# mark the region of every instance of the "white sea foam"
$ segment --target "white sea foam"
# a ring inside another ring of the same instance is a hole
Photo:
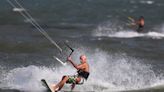
[[[44,67],[33,66],[29,66],[27,67],[16,68],[12,70],[11,69],[8,73],[4,74],[6,75],[6,77],[2,82],[4,86],[5,84],[7,88],[8,87],[12,89],[16,89],[30,91],[40,91],[45,89],[42,85],[40,81],[41,79],[45,79],[51,84],[55,82],[56,82],[61,79],[62,75],[66,74],[70,74],[72,73],[71,69],[68,69],[71,67],[62,67],[57,69]]]
[[[148,0],[141,0],[140,3],[147,4],[154,4],[154,1]]]
[[[149,37],[155,39],[160,39],[164,37],[164,34],[157,32],[153,32],[143,33],[133,32],[127,31],[123,31],[121,32],[117,32],[113,34],[109,34],[108,37],[113,37],[124,38],[128,38],[141,37]]]
[[[13,8],[13,11],[16,12],[21,12],[26,10],[22,8],[21,8]]]
[[[160,85],[159,81],[162,81],[161,76],[156,76],[153,70],[151,70],[151,66],[139,62],[141,61],[135,58],[126,56],[126,54],[115,54],[107,53],[98,49],[92,51],[88,48],[82,48],[81,51],[75,52],[73,55],[73,59],[77,64],[79,61],[79,56],[84,53],[87,53],[88,61],[89,64],[91,69],[90,72],[91,72],[90,76],[88,80],[85,84],[80,86],[76,86],[75,90],[79,90],[84,91],[88,90],[91,91],[119,90],[140,89],[138,88],[150,87],[154,84],[159,83]],[[68,65],[68,66],[64,67],[64,66],[52,68],[51,67],[31,66],[16,68],[6,73],[5,74],[6,78],[2,81],[2,84],[7,86],[11,88],[22,90],[31,91],[40,91],[44,90],[44,88],[41,84],[40,79],[45,78],[50,84],[59,82],[59,81],[63,75],[67,75],[74,74],[76,70],[72,68],[74,67]],[[70,90],[67,88],[71,85],[65,85],[64,88],[66,90]]]
[[[164,33],[157,32],[153,32],[141,33],[135,32],[131,30],[129,31],[121,31],[113,33],[107,33],[109,32],[105,33],[99,33],[95,34],[95,36],[99,36],[99,37],[103,36],[108,37],[124,38],[129,38],[142,37],[147,37],[155,39],[160,39],[164,38]]]
[[[107,25],[109,26],[104,25],[102,27],[101,25],[96,28],[98,29],[93,30],[92,35],[92,36],[103,37],[109,37],[124,38],[129,38],[142,37],[146,37],[154,39],[163,39],[164,37],[164,33],[163,29],[164,31],[164,26],[163,26],[157,29],[161,31],[152,31],[144,33],[139,33],[133,30],[125,30],[122,28],[118,26],[118,28],[116,28],[116,26]]]

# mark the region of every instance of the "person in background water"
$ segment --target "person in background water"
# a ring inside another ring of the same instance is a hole
[[[143,16],[139,16],[141,17],[136,21],[136,25],[138,25],[138,27],[136,31],[138,32],[142,32],[144,28],[145,21]]]

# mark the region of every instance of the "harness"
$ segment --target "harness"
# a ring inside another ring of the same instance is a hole
[[[89,76],[89,72],[84,71],[80,69],[80,70],[77,71],[78,75],[79,76],[85,79],[86,80],[87,80]]]
[[[81,81],[78,83],[76,83],[80,85],[84,83],[84,80],[87,80],[89,76],[89,72],[84,71],[80,69],[80,70],[77,71],[79,77],[80,76],[81,77]]]
[[[70,76],[69,77],[68,81],[65,83],[70,84],[74,83],[80,85],[84,84],[84,81],[88,79],[89,75],[89,72],[86,72],[82,70],[78,70],[76,75]],[[75,79],[78,77],[81,77],[81,79],[79,83],[76,83]]]

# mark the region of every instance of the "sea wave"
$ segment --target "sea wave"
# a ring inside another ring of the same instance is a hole
[[[73,56],[73,58],[76,62],[76,64],[78,60],[77,56],[78,57],[83,53],[87,53],[88,61],[88,62],[91,66],[90,65],[91,71],[90,69],[91,74],[88,80],[84,85],[78,86],[74,89],[76,90],[85,91],[101,91],[110,90],[120,91],[125,90],[140,89],[148,87],[151,87],[156,84],[161,85],[161,81],[163,81],[162,76],[157,76],[153,70],[152,71],[151,65],[146,64],[142,63],[141,64],[142,60],[127,56],[128,55],[122,53],[118,54],[107,53],[98,49],[91,51],[89,49],[83,48],[83,50],[76,52]],[[21,90],[32,91],[36,90],[36,91],[40,90],[41,91],[45,90],[40,81],[43,78],[47,80],[50,84],[59,82],[63,75],[71,75],[76,73],[75,69],[72,68],[74,67],[69,66],[51,67],[39,66],[29,65],[31,66],[23,67],[19,67],[11,70],[8,72],[2,74],[6,76],[1,83],[1,84],[12,89],[17,89]],[[64,90],[69,90],[70,85],[66,85],[65,87],[64,85]]]

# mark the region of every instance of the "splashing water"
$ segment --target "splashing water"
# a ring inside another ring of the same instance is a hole
[[[88,49],[83,49],[83,51],[74,53],[73,58],[76,62],[79,61],[77,57],[83,53],[87,53],[86,54],[88,58],[88,62],[90,66],[90,72],[91,72],[90,76],[88,80],[84,85],[78,86],[74,89],[76,90],[85,91],[89,90],[90,91],[94,91],[113,90],[121,90],[138,89],[146,87],[150,87],[155,84],[161,84],[158,82],[162,81],[161,76],[156,76],[150,65],[148,65],[140,63],[140,60],[136,59],[132,57],[129,57],[124,54],[113,54],[104,52],[97,49],[93,51],[87,50]],[[44,78],[50,83],[55,83],[59,82],[59,81],[63,75],[70,75],[75,73],[75,68],[74,70],[72,66],[68,66],[64,67],[64,66],[52,68],[51,67],[35,66],[30,66],[26,67],[22,67],[13,69],[6,73],[4,73],[6,77],[3,79],[2,84],[14,89],[25,90],[32,90],[32,91],[36,90],[36,91],[40,90],[44,90],[44,88],[41,84],[40,81],[43,77]],[[68,90],[69,85],[64,86],[64,90]]]
[[[129,38],[142,37],[146,37],[154,39],[160,39],[164,38],[164,34],[163,29],[164,31],[164,26],[163,26],[159,28],[154,29],[157,30],[162,30],[160,31],[159,31],[155,32],[157,31],[152,31],[145,33],[139,33],[133,30],[126,30],[122,27],[117,24],[113,24],[109,23],[107,24],[100,25],[96,28],[98,29],[93,30],[92,35],[92,36],[103,37],[108,37],[123,38]]]
[[[117,32],[113,34],[109,34],[108,37],[112,37],[123,38],[128,38],[141,37],[146,37],[154,39],[160,39],[164,38],[164,34],[156,32],[140,33],[136,32],[125,31],[121,31],[123,32]]]

